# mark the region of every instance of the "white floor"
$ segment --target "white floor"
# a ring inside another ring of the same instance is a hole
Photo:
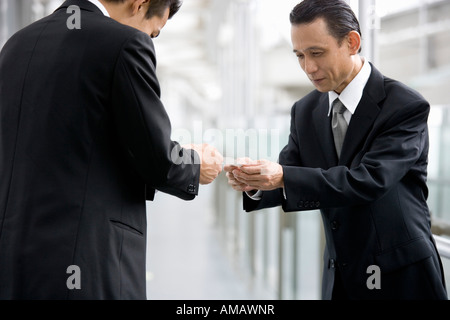
[[[147,284],[147,299],[152,300],[251,300],[255,298],[237,272],[233,268],[217,235],[218,231],[214,228],[211,195],[214,189],[212,184],[208,186],[201,186],[199,196],[193,201],[187,202],[165,194],[158,193],[154,202],[147,202],[148,230]]]

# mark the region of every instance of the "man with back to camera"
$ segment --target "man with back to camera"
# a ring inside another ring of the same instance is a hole
[[[281,205],[285,212],[291,212],[320,209],[326,238],[322,288],[322,297],[327,300],[356,299],[447,299],[443,268],[430,228],[430,218],[427,202],[428,190],[426,184],[428,150],[429,146],[427,122],[430,106],[420,94],[400,83],[385,77],[368,61],[359,55],[361,47],[361,33],[358,21],[347,2],[339,0],[304,0],[295,7],[290,15],[293,48],[302,68],[317,89],[294,104],[291,114],[291,131],[288,144],[280,153],[279,163],[262,160],[240,159],[244,164],[240,169],[234,166],[225,166],[230,186],[239,191],[244,191],[244,209],[248,212]],[[378,283],[374,286],[370,278],[376,270],[380,271]]]
[[[187,200],[193,200],[198,194],[199,184],[210,184],[221,171],[222,155],[209,145],[192,145],[194,151],[183,148],[171,139],[171,124],[160,98],[160,89],[155,70],[156,61],[152,38],[158,36],[165,23],[181,8],[180,0],[68,0],[51,15],[19,31],[6,43],[0,55],[0,299],[139,299],[146,300],[146,200],[153,200],[156,190]],[[74,23],[72,14],[78,10],[80,19]]]

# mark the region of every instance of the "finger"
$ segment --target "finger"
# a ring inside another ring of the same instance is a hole
[[[240,190],[240,191],[245,192],[249,192],[255,190],[255,188],[247,185],[241,185]]]
[[[248,185],[237,180],[232,173],[227,173],[228,181],[229,184],[235,186],[243,187],[247,187]]]
[[[240,182],[234,181],[229,181],[229,185],[235,190],[239,191],[243,191],[244,189],[248,187],[247,185],[239,183]]]
[[[236,180],[234,176],[231,172],[227,172],[226,175],[226,176],[229,180],[234,181]]]
[[[248,181],[249,181],[246,174],[243,173],[236,170],[231,174],[233,174],[236,181],[242,184],[244,184],[248,185]]]
[[[235,182],[240,185],[242,191],[246,191],[259,190],[263,188],[258,184],[256,183],[243,183],[239,181]]]
[[[223,169],[225,172],[230,173],[235,169],[234,167],[229,165],[225,165]]]
[[[231,172],[230,173],[234,171],[234,170],[238,170],[239,168],[238,166],[234,165],[227,165],[223,167],[225,168],[223,169],[227,172]]]
[[[241,187],[246,186],[248,185],[244,183],[242,183],[237,180],[231,175],[228,179],[228,184],[232,186],[237,186]]]
[[[242,157],[244,158],[240,158],[236,159],[236,163],[238,163],[240,165],[249,165],[258,164],[258,161],[255,161],[250,158],[246,157]]]
[[[236,170],[232,172],[236,179],[242,183],[245,183],[249,185],[253,185],[257,184],[259,185],[264,182],[267,181],[267,177],[259,174],[248,174],[240,170]]]
[[[245,192],[249,192],[247,193],[253,192],[258,189],[254,188],[256,187],[250,186],[245,186],[242,191]]]
[[[243,172],[249,175],[256,175],[261,174],[262,170],[263,170],[263,166],[261,165],[244,165],[239,169]]]

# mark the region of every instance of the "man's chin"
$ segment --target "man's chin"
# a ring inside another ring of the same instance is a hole
[[[326,93],[330,91],[323,87],[315,86],[316,90],[322,93]]]
[[[324,93],[329,92],[330,90],[330,88],[328,88],[323,84],[325,83],[320,83],[313,81],[311,81],[314,86],[319,92]]]

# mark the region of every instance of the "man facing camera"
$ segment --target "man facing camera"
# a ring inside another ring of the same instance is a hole
[[[221,171],[222,155],[207,145],[194,145],[188,150],[171,140],[171,124],[160,98],[160,88],[156,74],[156,60],[152,37],[156,37],[169,19],[180,9],[180,0],[68,0],[51,15],[19,31],[6,43],[0,55],[0,299],[146,299],[146,200],[153,200],[156,190],[187,200],[192,200],[198,195],[199,185],[211,183]]]
[[[285,212],[291,212],[320,209],[326,237],[322,291],[323,299],[447,299],[442,264],[430,228],[430,216],[427,204],[428,189],[426,184],[428,152],[429,147],[427,122],[430,106],[420,94],[400,83],[384,76],[368,61],[359,55],[361,47],[361,34],[358,21],[347,2],[339,0],[304,0],[294,8],[290,16],[293,48],[301,67],[317,89],[294,104],[291,114],[291,131],[288,144],[280,153],[279,163],[248,160],[241,168],[225,166],[230,186],[239,191],[244,191],[244,207],[247,212],[281,205]],[[379,271],[380,286],[371,286],[369,279],[373,270]]]

